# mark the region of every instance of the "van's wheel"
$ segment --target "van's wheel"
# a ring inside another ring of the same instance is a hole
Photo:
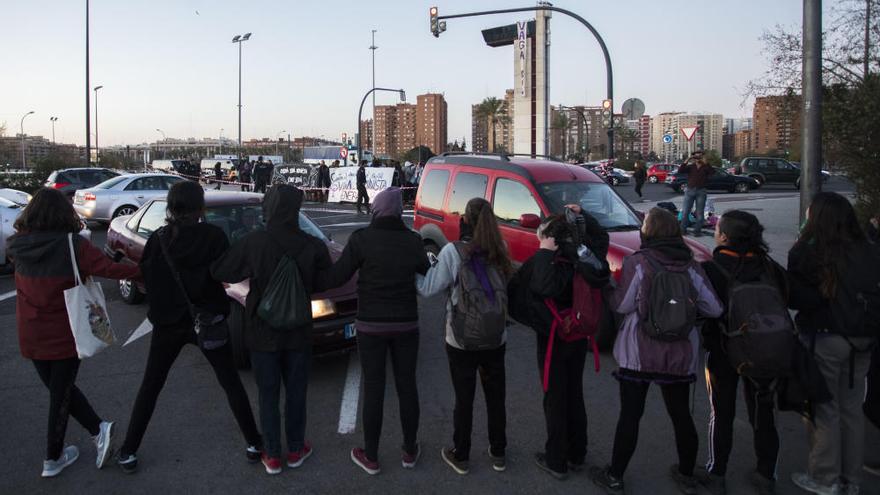
[[[116,209],[113,215],[114,219],[120,216],[125,216],[134,214],[137,210],[137,207],[130,205],[124,205]]]
[[[251,366],[249,355],[244,339],[244,335],[246,331],[247,322],[244,309],[237,301],[231,301],[231,310],[228,318],[229,334],[229,342],[232,347],[232,351],[234,364],[237,369],[249,369]]]
[[[133,281],[129,279],[123,279],[118,281],[118,287],[121,298],[125,303],[133,305],[139,303],[143,300],[145,295],[141,292]]]

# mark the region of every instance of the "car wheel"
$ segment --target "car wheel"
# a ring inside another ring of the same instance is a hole
[[[749,186],[747,183],[743,182],[737,182],[734,188],[734,192],[737,193],[747,193],[749,190]]]
[[[113,215],[114,219],[120,216],[132,215],[137,211],[137,207],[130,205],[123,205],[116,210]]]
[[[648,179],[649,182],[653,184],[655,184],[659,182],[659,180],[657,176],[650,176]]]
[[[244,341],[244,337],[246,330],[247,320],[245,316],[244,308],[237,301],[231,301],[231,310],[228,318],[229,334],[229,341],[232,350],[234,366],[238,369],[249,369],[251,365],[248,351]]]
[[[753,179],[758,183],[759,187],[763,185],[764,183],[763,179],[761,176],[755,175],[751,175],[753,176],[748,176]]]
[[[138,289],[136,284],[129,279],[123,279],[118,281],[118,287],[121,298],[125,303],[133,305],[141,302],[144,298],[144,294]]]
[[[612,177],[610,180],[610,182],[612,186],[618,186],[620,183],[620,179],[616,177]]]

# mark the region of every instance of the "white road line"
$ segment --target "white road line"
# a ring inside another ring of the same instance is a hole
[[[350,434],[354,432],[356,426],[361,376],[361,368],[357,351],[352,351],[349,356],[347,372],[340,410],[338,429],[338,434]]]
[[[319,225],[323,228],[349,227],[364,226],[369,225],[369,222],[348,222],[346,223],[331,224],[323,225]]]
[[[0,295],[0,301],[3,301],[12,298],[16,296],[17,292],[18,291],[14,290]]]

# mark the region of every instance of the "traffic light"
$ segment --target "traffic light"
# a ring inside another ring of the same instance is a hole
[[[611,99],[607,99],[602,101],[602,117],[603,127],[608,128],[613,128],[613,103]]]
[[[438,9],[435,5],[429,9],[430,17],[430,26],[432,34],[436,37],[439,37],[440,30],[439,26],[438,13]]]

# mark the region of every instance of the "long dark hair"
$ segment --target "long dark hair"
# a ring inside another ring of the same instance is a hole
[[[641,236],[644,241],[665,238],[681,238],[682,234],[680,224],[674,215],[666,209],[657,207],[653,207],[647,214],[643,222],[643,229]]]
[[[740,210],[731,210],[724,213],[719,220],[718,228],[721,233],[727,236],[729,243],[729,248],[741,254],[752,253],[762,256],[766,256],[769,252],[769,248],[763,238],[764,227],[760,223],[757,217],[751,213]]]
[[[464,217],[473,230],[473,234],[470,244],[470,249],[479,251],[485,255],[487,262],[498,268],[504,276],[508,276],[514,271],[508,253],[506,245],[500,234],[494,212],[489,202],[482,198],[472,198],[465,207]]]
[[[169,225],[174,226],[197,223],[201,217],[205,208],[204,191],[200,185],[195,182],[189,181],[181,181],[173,185],[169,191],[167,198],[166,218]]]
[[[572,241],[574,232],[572,226],[562,214],[555,214],[548,217],[544,220],[539,228],[541,235],[545,238],[553,238],[556,242],[558,246],[564,243]]]
[[[13,225],[17,233],[30,232],[52,232],[77,233],[82,230],[83,224],[68,198],[59,190],[47,188],[40,188],[35,194]]]
[[[835,296],[841,271],[841,264],[845,261],[844,252],[851,243],[865,242],[866,238],[858,222],[854,209],[849,201],[841,195],[831,192],[821,192],[814,197],[808,211],[808,219],[797,241],[811,245],[818,256],[820,268],[820,289],[824,297],[831,299]]]

